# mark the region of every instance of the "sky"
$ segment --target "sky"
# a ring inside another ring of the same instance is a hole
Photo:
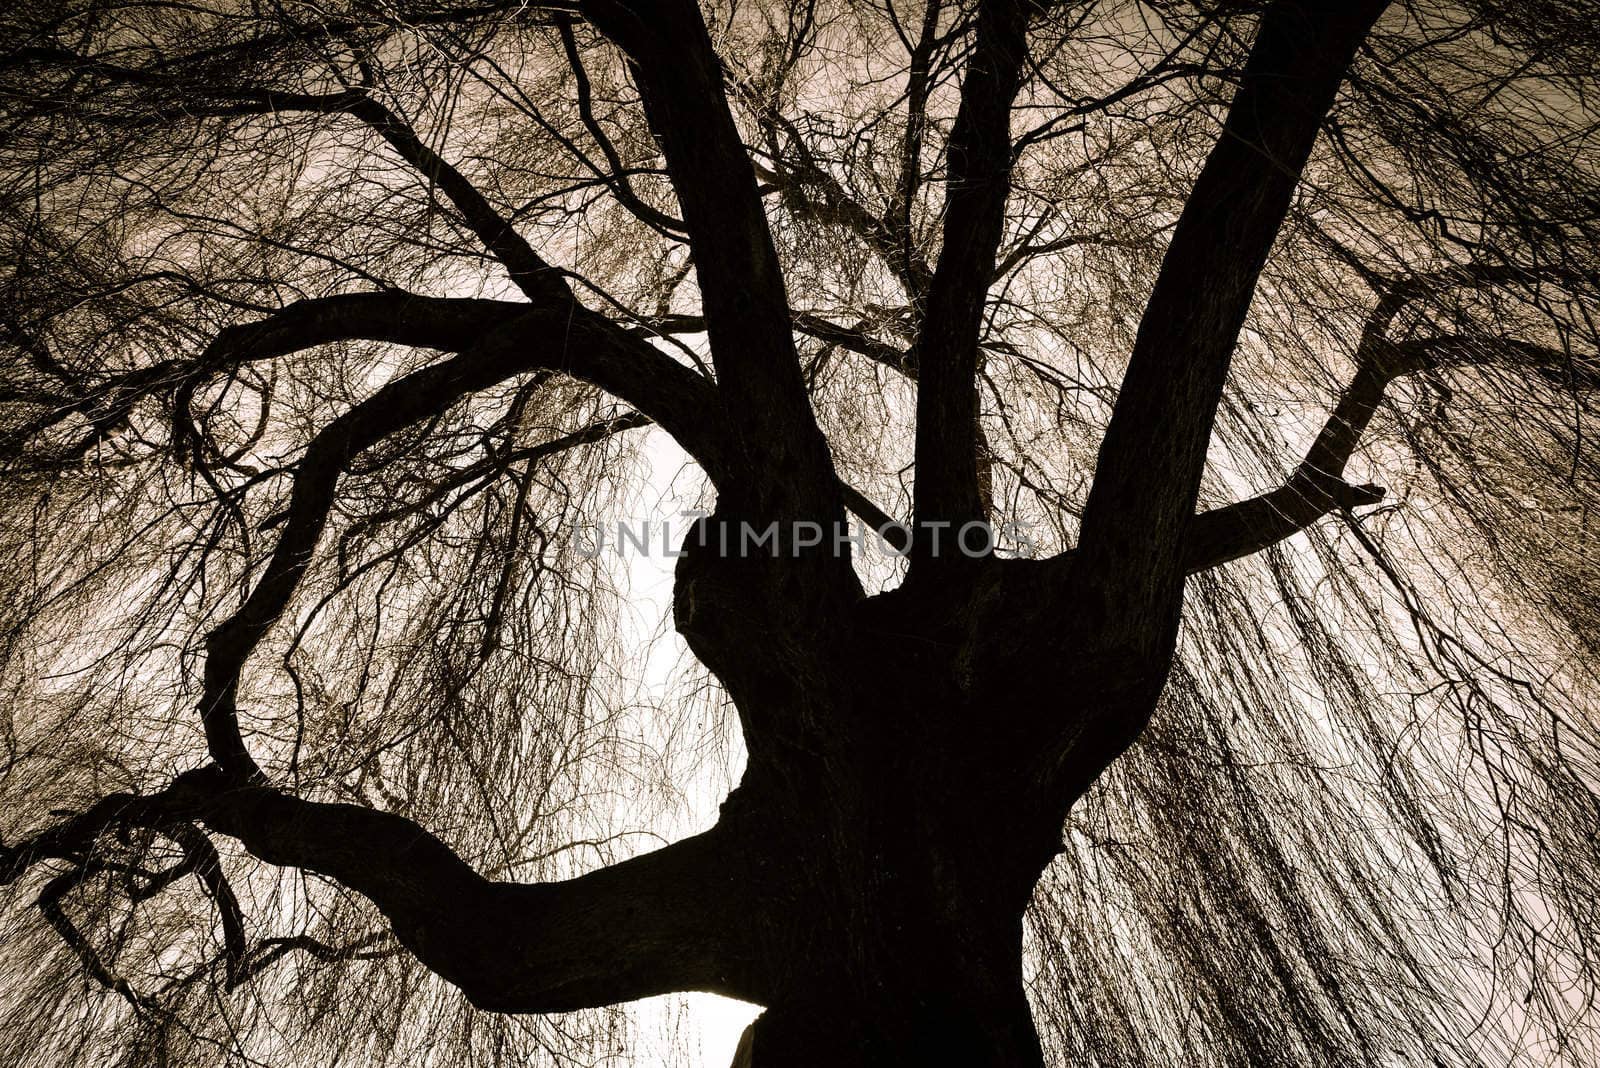
[[[674,674],[689,656],[686,645],[670,625],[674,559],[660,552],[660,522],[670,522],[674,537],[679,537],[690,521],[679,514],[695,506],[703,478],[667,433],[651,428],[642,448],[648,471],[646,484],[630,514],[604,517],[609,523],[651,521],[651,552],[630,551],[611,558],[628,594],[628,608],[623,612],[624,643],[634,650],[650,646],[640,685],[651,700],[674,701]],[[630,1059],[637,1064],[661,1064],[669,1068],[729,1068],[742,1031],[760,1013],[760,1007],[704,992],[644,1000],[635,1006],[643,1046]],[[719,770],[709,770],[684,785],[686,825],[672,828],[674,839],[710,825],[728,786]],[[675,1043],[667,1032],[678,1022]]]

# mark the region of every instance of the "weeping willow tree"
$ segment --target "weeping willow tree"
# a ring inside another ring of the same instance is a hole
[[[585,1064],[649,1062],[633,1000],[707,990],[764,1006],[737,1055],[748,1065],[1589,1065],[1598,1059],[1600,560],[1592,550],[1600,348],[1600,34],[1581,0],[745,3],[27,0],[0,17],[0,243],[4,749],[0,759],[0,1023],[18,1064]],[[626,562],[595,544],[607,523],[698,507],[652,549],[674,554],[671,630],[639,615]]]

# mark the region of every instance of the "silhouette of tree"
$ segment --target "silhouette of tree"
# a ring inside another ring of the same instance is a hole
[[[1600,360],[1600,31],[1580,0],[770,2],[702,9],[689,2],[27,0],[0,17],[3,507],[2,1026],[20,1064],[586,1063],[627,1058],[634,1031],[613,1006],[674,991],[712,991],[764,1005],[738,1056],[752,1065],[1594,1064],[1597,1042],[1600,563],[1590,541]],[[615,563],[578,535],[645,503],[678,448],[704,515],[679,529],[672,620],[693,658],[660,700],[641,689],[649,647]],[[652,842],[721,771],[737,784],[696,832]],[[853,513],[885,544],[836,538]]]

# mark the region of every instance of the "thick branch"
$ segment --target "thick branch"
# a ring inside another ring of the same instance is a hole
[[[937,520],[959,526],[986,518],[978,480],[977,399],[978,352],[984,306],[1003,232],[1011,169],[1010,117],[1012,104],[1022,82],[1029,5],[1019,0],[988,0],[979,10],[974,51],[967,70],[951,139],[942,250],[929,289],[917,350],[919,374],[916,439],[915,516],[918,530]],[[914,546],[912,572],[916,573],[921,558]]]
[[[1384,0],[1331,4],[1299,0],[1280,0],[1267,9],[1225,126],[1185,205],[1145,312],[1112,419],[1100,451],[1095,479],[1086,505],[1078,554],[1079,575],[1097,591],[1109,640],[1142,642],[1170,628],[1183,576],[1183,544],[1194,506],[1216,409],[1256,283],[1320,127],[1358,45],[1386,4]]]
[[[632,59],[652,129],[658,136],[689,234],[710,342],[736,448],[758,469],[746,485],[752,500],[737,502],[765,514],[803,514],[809,519],[833,514],[839,504],[827,445],[813,416],[790,331],[790,311],[781,272],[757,189],[754,171],[728,106],[721,66],[697,5],[685,0],[639,8],[597,0],[582,6],[587,17]]]
[[[299,301],[264,319],[223,329],[196,363],[162,365],[161,381],[181,380],[190,393],[206,375],[246,361],[270,358],[336,341],[369,340],[461,354],[524,315],[531,316],[520,331],[508,332],[496,342],[514,350],[507,367],[560,371],[599,386],[663,425],[718,481],[730,477],[720,436],[716,387],[625,328],[565,297],[539,305],[473,298],[437,298],[393,291],[344,295]]]
[[[757,998],[753,952],[742,950],[743,928],[727,926],[727,915],[748,913],[743,873],[753,851],[749,840],[730,845],[733,832],[721,829],[569,882],[544,885],[500,884],[483,879],[445,845],[410,820],[355,806],[312,803],[266,787],[239,731],[236,698],[240,668],[292,598],[326,524],[337,481],[353,456],[405,426],[441,413],[467,394],[529,370],[559,371],[589,380],[637,404],[699,455],[714,479],[732,469],[724,450],[719,401],[711,384],[570,299],[523,305],[476,301],[401,301],[384,294],[306,303],[226,332],[208,359],[254,359],[352,335],[459,350],[459,355],[396,380],[334,420],[313,440],[300,464],[276,549],[242,607],[209,635],[201,709],[215,768],[183,776],[160,795],[109,797],[81,815],[0,853],[0,871],[8,882],[40,859],[64,858],[83,868],[102,832],[121,826],[152,826],[191,842],[195,822],[236,838],[261,859],[322,874],[368,897],[387,917],[402,945],[484,1007],[500,1011],[560,1011],[693,988]],[[245,953],[231,893],[210,861],[195,868],[224,910],[232,972]],[[61,882],[45,907],[64,934],[72,928],[54,902],[72,886]]]
[[[616,1003],[681,990],[705,990],[755,1000],[765,994],[744,925],[727,923],[727,916],[754,916],[759,906],[746,889],[756,857],[755,838],[725,826],[572,880],[545,884],[495,883],[477,874],[449,847],[410,819],[357,806],[304,801],[263,786],[241,786],[216,768],[182,774],[164,790],[148,795],[116,794],[9,849],[0,846],[0,884],[13,882],[35,863],[56,858],[72,860],[80,871],[97,838],[121,827],[150,827],[192,843],[196,823],[236,839],[260,860],[320,874],[366,896],[386,917],[400,942],[425,965],[460,988],[481,1008],[505,1012],[551,1012]],[[71,875],[54,887],[51,904],[76,883]],[[133,996],[131,988],[107,972],[102,981]],[[194,843],[202,855],[203,866],[210,847]]]
[[[751,843],[722,827],[569,881],[545,884],[493,883],[477,874],[441,841],[410,820],[359,806],[306,802],[263,787],[229,793],[202,813],[207,826],[238,839],[254,855],[267,862],[316,872],[366,896],[384,913],[399,940],[425,965],[463,990],[477,1007],[500,1012],[555,1012],[615,1003],[684,990],[705,990],[748,999],[761,996],[741,925],[727,923],[728,916],[751,914],[746,878],[752,857]]]
[[[1336,477],[1314,478],[1302,470],[1284,485],[1268,493],[1196,516],[1185,544],[1184,563],[1185,573],[1196,573],[1260,551],[1300,531],[1333,510],[1377,503],[1383,499],[1384,489],[1371,485],[1353,486]]]

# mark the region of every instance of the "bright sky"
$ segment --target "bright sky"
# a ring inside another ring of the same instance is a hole
[[[661,553],[661,522],[670,522],[674,540],[681,539],[691,521],[678,514],[695,506],[702,480],[678,445],[664,432],[651,429],[643,450],[650,467],[647,486],[629,515],[595,517],[613,528],[607,532],[607,556],[615,522],[651,521],[649,553],[630,550],[619,560],[618,578],[630,592],[629,609],[624,613],[625,641],[635,649],[656,638],[642,681],[644,691],[662,702],[672,700],[672,674],[688,653],[670,623],[673,570],[676,560]],[[633,1063],[681,1068],[729,1068],[742,1031],[759,1013],[761,1007],[704,992],[650,999],[637,1005],[643,1048],[634,1051]],[[677,784],[689,794],[689,808],[708,825],[723,797],[724,783],[711,780]],[[676,1044],[669,1042],[669,1030],[675,1017],[679,1022]]]

